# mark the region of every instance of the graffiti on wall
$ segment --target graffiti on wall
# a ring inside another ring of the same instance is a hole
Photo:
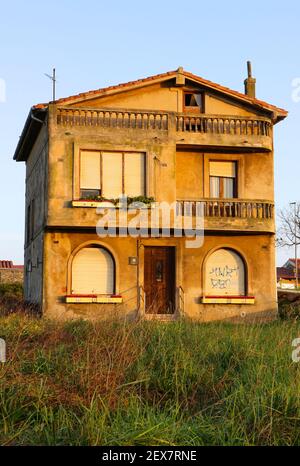
[[[239,266],[234,267],[230,267],[229,265],[219,267],[218,266],[212,267],[209,273],[211,286],[213,289],[224,290],[231,288],[233,280],[238,280]]]

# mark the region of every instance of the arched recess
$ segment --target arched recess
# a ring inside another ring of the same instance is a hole
[[[204,296],[228,296],[232,297],[243,296],[247,296],[249,290],[248,281],[248,272],[246,262],[242,255],[234,249],[227,247],[222,247],[216,249],[209,254],[205,260],[203,266]]]
[[[69,263],[69,271],[68,288],[71,294],[78,295],[87,295],[91,294],[96,295],[110,295],[115,293],[116,283],[116,267],[114,257],[110,251],[106,247],[96,243],[88,243],[83,245],[74,252]]]

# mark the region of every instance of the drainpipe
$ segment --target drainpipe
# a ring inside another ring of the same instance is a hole
[[[30,115],[31,119],[32,119],[42,124],[46,124],[45,121],[38,119],[40,118],[35,117],[33,113],[33,109],[31,109]],[[46,111],[46,109],[41,110],[44,111]]]

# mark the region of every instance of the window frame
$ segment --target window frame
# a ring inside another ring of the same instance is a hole
[[[200,114],[205,113],[205,95],[203,91],[184,90],[183,93],[183,111],[186,113],[198,113]],[[187,106],[185,102],[186,95],[196,95],[200,95],[201,99],[201,107],[197,106]]]
[[[228,305],[232,304],[241,305],[239,304],[252,305],[256,303],[256,299],[252,292],[252,275],[250,272],[248,262],[244,254],[239,249],[228,244],[223,244],[216,247],[209,251],[203,261],[202,266],[202,280],[203,294],[201,300],[202,304],[217,304]],[[244,270],[244,295],[239,296],[221,295],[223,294],[209,295],[206,285],[207,275],[207,268],[208,262],[212,255],[218,251],[223,249],[231,251],[237,255],[241,260],[243,264]]]
[[[34,239],[35,227],[35,200],[33,197],[30,202],[29,202],[27,206],[26,219],[26,244],[30,244],[33,240]]]
[[[79,148],[78,171],[78,186],[76,190],[78,194],[78,197],[73,190],[73,198],[83,200],[85,199],[81,194],[84,189],[81,189],[81,152],[95,152],[99,153],[100,161],[100,179],[99,196],[105,196],[102,191],[103,189],[103,153],[118,153],[122,155],[122,195],[129,195],[125,191],[125,160],[126,154],[143,154],[144,158],[143,168],[144,170],[144,192],[140,196],[147,196],[148,187],[147,178],[147,155],[146,151],[128,150],[119,150],[88,148]],[[90,191],[96,191],[96,189],[90,189]],[[75,171],[74,173],[74,181],[75,179]],[[86,191],[89,189],[85,189]]]
[[[238,189],[239,165],[237,160],[220,160],[209,159],[209,164],[212,162],[218,162],[222,163],[227,162],[234,163],[235,167],[235,176],[233,177],[218,176],[212,175],[210,173],[210,164],[209,167],[209,198],[214,199],[237,199],[238,197]],[[233,197],[231,198],[224,197],[224,179],[226,178],[233,179]],[[218,178],[219,180],[219,196],[217,197],[213,197],[211,191],[211,178]]]
[[[29,244],[31,239],[31,201],[27,206],[26,224],[26,244]]]
[[[79,249],[78,248],[72,256],[70,264],[69,275],[69,281],[68,285],[69,291],[68,297],[80,297],[78,296],[84,297],[91,296],[89,293],[85,294],[77,294],[72,292],[73,280],[73,263],[76,256],[83,250],[87,248],[95,248],[102,249],[108,253],[112,261],[113,269],[113,275],[112,280],[113,284],[112,288],[114,289],[112,293],[97,295],[95,296],[105,296],[107,297],[112,296],[116,296],[116,263],[115,258],[112,252],[108,248],[101,244],[93,243],[83,244]]]

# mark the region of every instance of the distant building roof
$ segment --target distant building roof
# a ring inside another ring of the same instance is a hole
[[[282,279],[291,279],[295,278],[295,276],[294,272],[291,268],[283,267],[278,267],[276,268],[277,276],[277,280]]]
[[[17,269],[21,270],[25,267],[22,265],[15,265],[14,266],[13,261],[7,260],[0,260],[0,269]]]
[[[295,266],[295,258],[289,258],[287,262],[292,262]],[[300,259],[297,259],[297,267],[300,268]]]

